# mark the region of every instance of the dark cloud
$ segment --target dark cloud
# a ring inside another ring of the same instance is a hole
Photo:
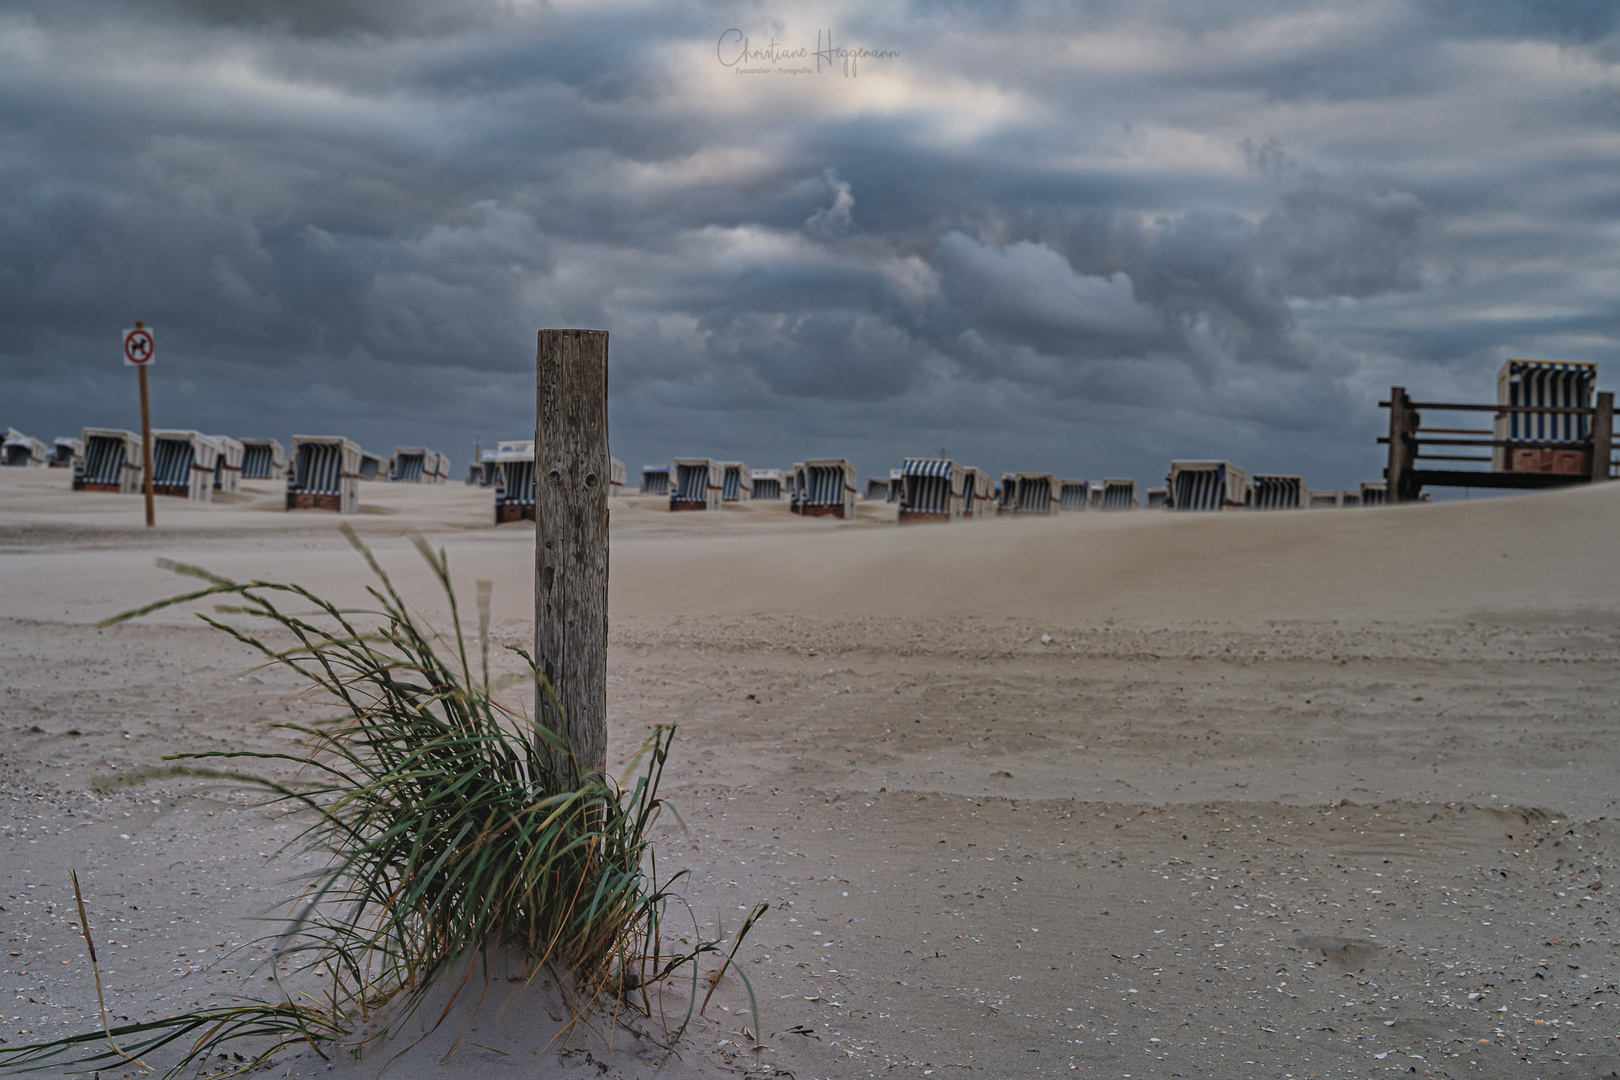
[[[139,0],[137,6],[181,20],[194,20],[203,24],[285,32],[303,37],[422,36],[452,34],[496,23],[507,6],[485,0],[264,0]]]
[[[1483,398],[1506,351],[1606,359],[1620,332],[1606,222],[1614,218],[1613,73],[1520,42],[1578,45],[1600,60],[1616,26],[1612,6],[1417,0],[1369,9],[1265,0],[1193,10],[1172,2],[852,7],[807,21],[751,6],[562,8],[503,2],[289,3],[158,0],[111,8],[66,0],[0,12],[0,377],[7,423],[45,436],[132,418],[128,378],[108,354],[118,328],[140,317],[158,326],[163,352],[154,386],[161,423],[249,433],[342,429],[373,446],[435,442],[463,461],[473,436],[509,437],[531,425],[534,331],[548,325],[611,329],[614,443],[633,465],[689,451],[782,464],[811,453],[849,453],[868,471],[942,446],[989,469],[1041,466],[1074,475],[1159,476],[1171,455],[1218,455],[1340,486],[1377,473],[1377,395],[1394,380]],[[843,43],[900,49],[900,59],[808,78],[738,76],[715,62],[714,38],[729,25],[794,45],[831,21]]]
[[[1420,287],[1420,241],[1425,212],[1422,202],[1408,192],[1378,191],[1368,177],[1357,177],[1338,185],[1313,175],[1300,187],[1282,196],[1279,207],[1267,215],[1256,232],[1257,261],[1273,289],[1282,295],[1313,300],[1340,298],[1363,299],[1392,291],[1408,291]]]
[[[1603,0],[1426,0],[1424,7],[1451,27],[1467,32],[1503,37],[1552,40],[1571,43],[1590,44],[1615,35],[1620,29],[1620,8]]]
[[[1049,355],[1075,357],[1137,357],[1175,345],[1176,336],[1159,313],[1135,300],[1130,279],[1122,272],[1107,276],[1078,274],[1063,257],[1045,245],[1023,241],[1004,247],[981,244],[957,231],[942,236],[932,257],[947,297],[975,329],[999,340],[1027,345]]]

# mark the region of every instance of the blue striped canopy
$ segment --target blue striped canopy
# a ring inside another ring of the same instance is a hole
[[[163,485],[188,485],[192,466],[194,462],[194,449],[190,439],[155,438],[153,440],[153,483]]]
[[[936,477],[949,477],[955,463],[948,459],[926,459],[906,458],[902,475],[909,476]]]
[[[120,484],[126,457],[126,440],[122,437],[92,434],[86,439],[84,477],[89,483]]]
[[[534,464],[533,460],[512,460],[499,464],[499,482],[496,492],[495,500],[497,504],[531,505],[535,504]]]
[[[1184,470],[1176,475],[1173,496],[1174,508],[1179,511],[1198,511],[1219,510],[1224,507],[1225,485],[1225,465],[1216,465],[1206,469]]]
[[[243,476],[250,479],[270,479],[274,460],[273,449],[269,443],[246,443],[244,447]]]
[[[671,494],[676,500],[692,502],[707,502],[707,489],[710,485],[709,468],[707,464],[692,465],[677,463],[675,482]]]
[[[1592,364],[1548,361],[1510,361],[1506,366],[1508,377],[1504,404],[1591,408],[1595,369]],[[1590,418],[1574,414],[1558,414],[1516,413],[1507,415],[1507,438],[1540,441],[1581,441],[1590,437]]]
[[[803,501],[805,505],[822,506],[835,506],[844,503],[845,479],[845,469],[840,465],[820,465],[812,464],[806,466],[806,491]]]
[[[294,470],[290,477],[290,487],[307,493],[334,494],[339,493],[342,465],[342,445],[338,443],[315,443],[307,442],[299,444]]]

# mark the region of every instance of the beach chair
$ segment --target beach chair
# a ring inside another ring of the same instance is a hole
[[[830,516],[851,520],[856,517],[856,469],[847,459],[814,459],[803,462],[806,486],[801,504],[801,513],[805,516]]]
[[[1498,414],[1493,422],[1493,438],[1502,444],[1492,449],[1492,470],[1496,472],[1520,472],[1589,475],[1591,471],[1591,415],[1560,413],[1513,413]],[[1504,363],[1497,376],[1497,404],[1513,406],[1547,406],[1592,408],[1597,369],[1596,362],[1509,359]]]
[[[950,523],[961,519],[965,469],[949,459],[906,458],[902,467],[903,488],[898,519],[900,523]]]
[[[1177,511],[1196,512],[1246,508],[1248,495],[1248,477],[1246,471],[1228,462],[1213,460],[1196,461],[1173,461],[1167,478],[1172,508]]]
[[[717,464],[720,471],[722,492],[721,499],[723,503],[747,501],[752,497],[752,477],[750,472],[742,462],[721,462]]]
[[[87,428],[83,429],[82,441],[85,448],[83,465],[75,468],[73,490],[136,494],[142,492],[144,477],[142,440],[139,434],[123,429]]]
[[[153,494],[212,502],[216,467],[222,448],[215,438],[192,430],[165,429],[152,431]]]
[[[82,440],[71,437],[55,437],[50,451],[47,466],[54,468],[62,467],[76,468],[83,462],[84,446]]]
[[[286,470],[286,453],[279,441],[272,438],[249,438],[241,440],[243,448],[242,463],[242,478],[254,480],[284,480]]]
[[[669,510],[674,511],[700,511],[721,509],[722,475],[718,463],[710,459],[675,458],[673,462],[673,471],[669,495]]]
[[[751,471],[752,499],[756,501],[761,500],[780,501],[783,494],[782,469],[755,469]]]
[[[221,449],[216,459],[212,485],[214,490],[230,493],[239,492],[245,454],[245,446],[241,441],[225,436],[213,436]]]
[[[1106,479],[1101,482],[1098,508],[1104,511],[1133,510],[1137,508],[1137,485],[1133,479]]]
[[[1249,508],[1257,511],[1274,510],[1288,510],[1305,508],[1309,502],[1309,489],[1302,477],[1270,474],[1255,474],[1251,480],[1252,497]]]
[[[1066,479],[1059,482],[1059,497],[1058,501],[1060,510],[1082,511],[1089,508],[1089,485],[1087,481],[1083,480]]]
[[[1016,473],[1010,474],[1015,490],[1011,501],[1013,513],[1024,515],[1048,515],[1060,512],[1058,479],[1052,474]]]
[[[8,428],[0,448],[0,465],[11,467],[46,467],[49,450],[42,440],[25,434],[13,428]]]
[[[533,440],[511,440],[498,442],[495,454],[494,504],[496,524],[536,519],[535,457]]]
[[[344,437],[293,435],[292,440],[292,463],[287,473],[286,510],[316,509],[348,514],[357,513],[361,460],[365,453],[355,442]]]
[[[962,483],[962,516],[967,519],[980,520],[995,516],[998,511],[994,482],[988,473],[975,467],[964,467]]]

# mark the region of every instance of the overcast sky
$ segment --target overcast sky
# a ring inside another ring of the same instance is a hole
[[[1302,473],[1314,487],[1344,487],[1381,475],[1379,396],[1401,383],[1422,396],[1491,401],[1496,370],[1508,355],[1609,361],[1620,324],[1620,7],[1611,0],[1419,0],[926,4],[528,3],[475,0],[149,0],[116,4],[21,0],[0,12],[0,421],[46,439],[90,425],[138,426],[134,373],[119,365],[119,330],[140,318],[157,328],[153,423],[240,435],[342,432],[383,453],[404,442],[439,447],[462,476],[474,442],[532,434],[535,332],[544,326],[609,329],[612,448],[630,467],[692,454],[777,466],[810,456],[849,456],[866,475],[942,449],[981,468],[1160,481],[1172,457],[1225,457],[1252,471]],[[869,50],[850,71],[834,48]]]

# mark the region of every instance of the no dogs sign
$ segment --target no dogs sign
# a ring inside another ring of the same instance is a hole
[[[147,367],[152,366],[155,358],[155,343],[152,329],[145,327],[123,330],[123,353],[126,366]]]

